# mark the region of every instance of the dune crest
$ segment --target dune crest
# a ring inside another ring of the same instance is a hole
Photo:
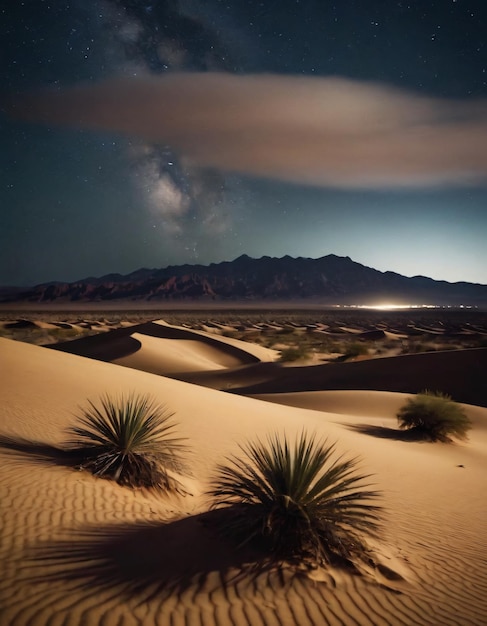
[[[132,353],[124,357],[113,359],[114,363],[128,367],[160,375],[172,375],[192,372],[222,370],[233,368],[255,362],[276,360],[278,352],[245,342],[212,333],[179,327],[168,324],[162,320],[158,320],[153,323],[153,328],[162,327],[155,337],[148,334],[135,332],[125,339],[132,342],[134,349]]]

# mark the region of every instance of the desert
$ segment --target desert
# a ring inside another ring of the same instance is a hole
[[[1,5],[0,330],[0,626],[486,626],[487,620],[487,158],[486,1],[437,2],[152,0],[21,1]]]
[[[487,584],[485,533],[487,473],[486,316],[480,311],[383,312],[276,310],[195,311],[189,308],[177,311],[2,311],[0,349],[2,363],[0,452],[2,459],[2,623],[15,625],[182,624],[301,624],[484,624]],[[247,443],[283,434],[294,442],[304,431],[336,445],[337,456],[360,458],[359,467],[382,495],[380,535],[366,540],[374,559],[359,571],[337,562],[312,569],[285,564],[262,567],[261,552],[236,545],[212,523],[213,510],[208,492],[217,466]],[[69,431],[90,399],[95,403],[106,394],[115,399],[128,393],[147,394],[173,414],[179,436],[185,439],[187,471],[179,477],[180,491],[167,494],[132,488],[75,469],[63,455]],[[427,388],[449,393],[462,406],[472,425],[465,441],[430,443],[409,438],[398,428],[396,414],[405,401]]]

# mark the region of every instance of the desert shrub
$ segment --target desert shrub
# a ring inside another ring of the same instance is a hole
[[[427,352],[433,352],[437,349],[434,344],[426,341],[416,340],[412,340],[403,345],[402,352],[404,354],[413,354]]]
[[[338,342],[334,341],[331,341],[330,343],[326,345],[326,351],[330,353],[341,354],[342,354],[346,351],[342,344]]]
[[[67,339],[71,338],[76,337],[82,333],[75,328],[57,328],[55,329],[50,329],[49,335],[56,339]]]
[[[399,409],[397,416],[400,428],[412,431],[420,438],[432,441],[441,441],[450,442],[452,436],[462,440],[467,438],[467,433],[471,426],[471,422],[460,405],[451,400],[450,396],[437,392],[425,391],[410,399]]]
[[[227,464],[219,466],[210,492],[216,507],[223,507],[223,530],[242,545],[251,542],[263,547],[271,560],[304,563],[317,565],[331,562],[337,558],[362,557],[365,551],[361,533],[375,534],[378,527],[380,507],[372,503],[379,497],[379,492],[364,489],[369,486],[363,482],[368,476],[355,473],[357,459],[342,460],[342,456],[332,460],[336,445],[329,445],[303,433],[293,446],[285,437],[274,436],[268,439],[267,445],[259,441],[241,447],[246,458],[231,457]]]
[[[106,395],[101,398],[99,407],[89,400],[89,407],[84,409],[79,419],[80,425],[70,428],[69,433],[74,437],[67,443],[70,448],[77,451],[81,459],[80,468],[88,470],[96,476],[113,480],[122,485],[168,490],[177,488],[178,484],[172,473],[183,469],[182,457],[185,449],[182,439],[173,437],[175,424],[171,422],[171,415],[161,406],[156,404],[147,396],[131,395],[115,400]]]
[[[291,346],[286,348],[281,351],[280,360],[282,362],[288,362],[295,361],[301,359],[308,358],[309,354],[305,347],[301,346]]]
[[[368,355],[368,349],[366,345],[362,343],[358,342],[353,342],[346,348],[345,357],[350,358],[356,357],[360,355]]]

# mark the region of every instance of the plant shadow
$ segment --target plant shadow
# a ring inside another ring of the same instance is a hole
[[[418,442],[425,441],[424,436],[412,429],[406,430],[402,430],[368,424],[344,424],[348,429],[357,432],[379,438],[401,441],[414,442]]]
[[[17,437],[12,437],[4,435],[0,435],[0,449],[10,455],[11,457],[23,460],[29,460],[36,463],[69,467],[73,468],[79,466],[83,459],[82,451],[74,449],[63,449],[43,442]]]
[[[236,549],[234,544],[215,532],[216,523],[221,524],[220,509],[164,523],[145,523],[116,525],[100,529],[92,527],[78,532],[70,539],[55,541],[32,547],[28,552],[26,560],[30,574],[30,582],[51,581],[62,581],[74,583],[74,587],[88,593],[95,593],[94,589],[105,591],[115,590],[117,594],[147,602],[154,597],[164,599],[175,593],[180,594],[195,584],[202,588],[211,574],[216,574],[219,585],[234,584],[247,576],[252,580],[265,571],[273,569],[259,549],[247,546]]]

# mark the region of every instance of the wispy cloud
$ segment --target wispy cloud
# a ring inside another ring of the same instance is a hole
[[[67,89],[27,95],[13,99],[7,107],[11,114],[26,120],[118,132],[169,145],[195,165],[307,184],[341,187],[395,187],[469,184],[487,181],[487,101],[453,101],[424,97],[382,85],[335,78],[319,78],[260,75],[243,76],[209,72],[205,73],[171,73],[158,77],[116,78],[93,85],[81,85]]]

